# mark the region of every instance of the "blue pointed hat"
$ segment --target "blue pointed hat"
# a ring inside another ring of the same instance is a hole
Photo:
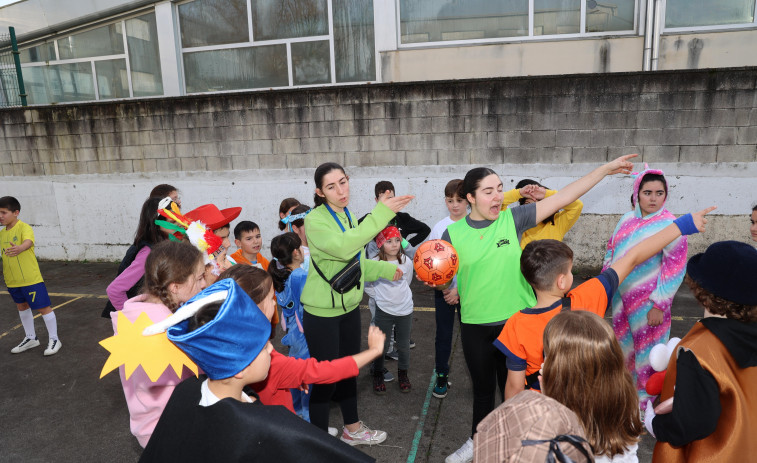
[[[196,295],[167,319],[146,329],[143,334],[147,335],[167,331],[168,339],[183,351],[213,380],[229,378],[240,372],[253,362],[267,344],[271,330],[270,322],[248,295],[231,279],[225,279],[217,282]],[[214,319],[192,331],[188,331],[189,320],[199,309],[213,302],[222,303]]]

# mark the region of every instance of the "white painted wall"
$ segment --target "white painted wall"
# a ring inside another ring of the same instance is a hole
[[[312,206],[313,184],[313,169],[179,173],[169,178],[162,175],[95,175],[3,178],[3,193],[17,197],[22,205],[20,218],[35,228],[38,258],[58,260],[120,260],[133,237],[141,204],[154,185],[169,182],[180,189],[185,212],[210,201],[220,208],[243,206],[239,220],[252,220],[261,225],[265,248],[277,231],[278,205],[283,198],[293,196]],[[695,240],[692,252],[699,252],[711,242],[723,239],[747,240],[748,236],[748,213],[757,197],[757,163],[688,164],[657,164],[652,167],[664,169],[670,184],[668,207],[674,214],[696,211],[713,204],[718,206],[712,232]],[[346,169],[351,178],[351,212],[361,217],[375,205],[373,186],[378,180],[392,180],[399,194],[415,194],[416,198],[405,211],[432,226],[447,213],[442,199],[444,186],[451,178],[462,178],[470,166],[422,166],[418,167],[361,168],[351,166]],[[599,266],[603,248],[620,214],[628,211],[632,180],[629,176],[607,178],[584,197],[584,215],[567,239],[577,255],[577,264]],[[595,168],[593,164],[551,165],[511,165],[491,165],[501,176],[507,189],[524,177],[534,178],[553,188],[559,188]]]

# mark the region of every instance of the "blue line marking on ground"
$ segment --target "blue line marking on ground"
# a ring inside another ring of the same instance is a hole
[[[436,375],[433,371],[427,391],[421,414],[411,447],[407,460],[407,463],[414,463],[417,454],[418,446],[422,437],[422,434],[432,395],[433,388],[435,384]]]

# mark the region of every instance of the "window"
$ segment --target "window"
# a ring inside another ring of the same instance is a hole
[[[124,43],[122,29],[122,22],[117,23],[76,34],[58,40],[58,50],[60,55],[60,59],[66,59],[83,58],[113,55],[119,55],[124,53]]]
[[[623,32],[630,33],[635,32],[636,0],[610,0],[601,2],[594,0],[532,0],[533,8],[529,9],[529,0],[476,0],[460,1],[438,0],[399,0],[400,22],[400,44],[470,41],[496,41],[500,39],[542,36],[569,35],[578,36],[591,33]]]
[[[186,93],[197,93],[248,89],[330,84],[348,82],[376,81],[376,59],[373,12],[373,0],[191,0],[178,5]]]
[[[133,96],[137,97],[163,95],[163,88],[157,31],[157,27],[155,14],[149,14],[125,20],[128,50]]]
[[[328,35],[328,13],[326,0],[252,0],[252,11],[254,40],[259,41],[314,36]]]
[[[29,104],[48,104],[58,102],[66,102],[95,100],[95,90],[92,75],[92,67],[90,62],[82,62],[45,66],[36,66],[23,69],[24,82]]]
[[[179,5],[178,10],[181,33],[181,42],[183,48],[235,43],[248,41],[248,20],[246,0],[198,0]]]
[[[286,60],[286,44],[277,45],[206,51],[184,54],[184,61],[187,93],[192,93],[233,90],[251,88],[260,88],[283,87],[288,85],[288,78]]]
[[[52,61],[56,59],[54,43],[45,43],[40,45],[20,50],[19,53],[21,63],[28,63]]]
[[[370,81],[375,80],[375,62],[373,18],[373,0],[333,0],[334,7],[334,35],[337,82]]]
[[[685,28],[701,26],[710,26],[740,24],[750,24],[755,22],[755,0],[721,0],[717,1],[705,0],[667,0],[665,8],[665,28]]]
[[[41,44],[21,50],[23,77],[30,104],[47,104],[65,102],[128,98],[132,96],[145,96],[162,95],[163,91],[155,14],[149,13],[58,38],[53,42]]]

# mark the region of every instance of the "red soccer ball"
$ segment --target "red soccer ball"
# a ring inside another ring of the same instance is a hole
[[[436,285],[442,285],[450,281],[455,275],[458,269],[459,259],[455,249],[449,242],[438,239],[427,241],[421,244],[416,250],[414,258],[414,268],[417,276],[424,282]]]

